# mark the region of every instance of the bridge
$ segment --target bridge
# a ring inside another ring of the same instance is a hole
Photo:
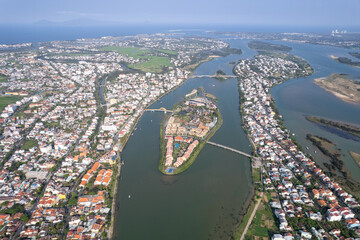
[[[209,141],[207,141],[208,144],[219,147],[224,149],[229,150],[231,151],[247,157],[252,158],[253,156],[247,153],[240,151],[236,149],[231,148],[223,145],[219,144]]]
[[[163,107],[162,108],[156,109],[146,109],[146,111],[153,112],[162,112],[167,113],[168,112],[172,113],[173,111],[172,110],[168,110]]]
[[[217,74],[219,75],[194,75],[190,77],[193,78],[202,78],[204,77],[215,78],[219,77],[217,78],[236,78],[239,76],[233,75],[223,75]]]

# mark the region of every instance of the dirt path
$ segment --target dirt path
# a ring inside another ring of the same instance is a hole
[[[260,204],[262,200],[263,194],[263,192],[262,191],[260,197],[261,197],[253,210],[252,214],[251,215],[243,232],[241,236],[240,240],[243,240],[244,239],[249,227],[250,227],[250,226],[255,215]]]

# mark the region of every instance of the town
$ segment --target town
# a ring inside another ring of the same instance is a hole
[[[292,78],[311,75],[312,71],[308,64],[303,60],[297,57],[285,54],[278,55],[270,54],[260,54],[249,60],[242,60],[235,66],[234,71],[239,77],[239,89],[241,97],[241,110],[246,132],[255,149],[255,155],[262,159],[262,164],[256,166],[261,176],[257,185],[257,195],[261,198],[266,195],[267,202],[262,204],[268,204],[272,210],[275,226],[268,226],[272,233],[272,240],[309,239],[346,239],[355,238],[360,235],[359,204],[357,200],[339,184],[330,177],[316,164],[312,158],[301,150],[288,130],[284,127],[282,118],[275,106],[274,101],[271,97],[270,88]]]
[[[0,165],[0,235],[2,239],[107,239],[112,237],[112,228],[117,181],[123,163],[119,157],[138,119],[150,104],[188,79],[199,62],[209,60],[215,52],[228,51],[230,45],[220,40],[196,37],[176,38],[162,34],[127,37],[106,37],[99,39],[80,39],[73,41],[59,41],[33,44],[1,45],[0,62],[1,112]]]

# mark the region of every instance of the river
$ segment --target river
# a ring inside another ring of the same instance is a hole
[[[163,176],[158,169],[159,157],[159,143],[160,125],[164,118],[164,113],[145,112],[122,153],[122,159],[125,163],[122,169],[117,198],[117,211],[114,228],[114,239],[146,239],[150,240],[169,239],[228,239],[231,232],[235,227],[239,218],[239,214],[249,197],[252,189],[250,163],[249,159],[236,153],[208,145],[204,147],[192,166],[182,174],[175,176]],[[183,99],[184,95],[193,89],[202,86],[205,90],[218,98],[218,105],[223,118],[223,125],[210,140],[249,153],[251,149],[250,144],[241,126],[241,117],[239,111],[239,97],[236,79],[229,79],[223,82],[210,78],[191,78],[181,86],[154,103],[150,108],[164,107],[168,109]],[[195,74],[214,74],[219,68],[228,74],[232,74],[232,66],[228,63],[244,57],[251,57],[254,52],[250,50],[242,55],[231,55],[213,60],[202,64],[196,69]],[[245,42],[239,42],[237,47],[241,47]]]
[[[164,176],[158,171],[159,151],[159,128],[164,117],[163,113],[146,112],[140,120],[135,131],[129,140],[122,154],[122,159],[125,163],[122,169],[117,198],[117,204],[114,233],[114,239],[122,239],[126,240],[139,239],[159,240],[164,239],[228,239],[237,222],[239,213],[243,208],[252,188],[249,159],[232,152],[207,145],[203,149],[192,166],[182,174],[175,176]],[[347,73],[356,76],[360,75],[359,69],[335,62],[328,55],[346,56],[349,49],[305,44],[287,43],[283,44],[293,47],[291,53],[303,57],[313,66],[315,71],[312,77],[293,79],[273,88],[272,93],[276,100],[276,104],[285,120],[285,124],[303,146],[308,146],[307,152],[312,154],[319,164],[327,160],[323,155],[314,149],[305,137],[308,132],[326,137],[335,142],[342,150],[345,166],[349,168],[355,180],[360,178],[360,171],[346,151],[359,149],[359,142],[353,139],[347,139],[306,121],[304,116],[313,115],[360,124],[360,105],[346,103],[312,83],[314,78],[327,76],[334,72]],[[218,105],[224,120],[222,127],[210,140],[249,153],[251,149],[245,134],[241,127],[241,118],[239,112],[239,97],[236,79],[229,79],[223,82],[208,78],[190,79],[181,86],[153,104],[150,108],[169,107],[182,100],[184,95],[193,89],[203,86],[205,91],[215,95],[219,100]],[[195,74],[214,74],[219,68],[227,74],[232,74],[232,67],[229,62],[253,57],[256,52],[247,47],[248,40],[227,40],[232,46],[242,49],[243,54],[217,58],[202,64],[196,69]]]

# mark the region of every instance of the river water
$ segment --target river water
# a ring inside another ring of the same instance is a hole
[[[169,239],[228,239],[229,235],[236,225],[240,213],[251,192],[252,186],[249,159],[235,153],[209,145],[204,147],[192,166],[182,174],[175,176],[164,176],[158,171],[160,125],[164,118],[164,113],[145,112],[138,124],[137,129],[129,140],[122,154],[122,159],[125,163],[122,169],[117,201],[118,207],[115,222],[114,239],[146,239],[150,240]],[[185,95],[193,89],[202,86],[205,90],[218,98],[218,105],[223,118],[223,125],[211,139],[211,141],[250,153],[251,149],[249,142],[241,126],[241,117],[239,111],[239,97],[236,79],[229,79],[223,82],[209,78],[195,78],[189,80],[181,86],[153,104],[150,108],[164,107],[169,109],[176,103],[182,100]],[[195,74],[214,74],[219,68],[228,74],[232,74],[232,66],[228,63],[244,57],[250,57],[254,54],[250,49],[245,55],[231,55],[204,63],[196,69]],[[244,41],[236,44],[242,48]]]
[[[236,225],[239,215],[250,195],[252,188],[249,159],[226,150],[207,145],[203,149],[192,166],[182,174],[175,176],[164,176],[158,171],[159,153],[159,127],[164,118],[164,113],[146,112],[140,120],[135,131],[129,140],[122,154],[122,159],[125,163],[122,169],[117,198],[114,234],[114,239],[130,240],[135,239],[159,240],[164,239],[229,239],[229,235]],[[359,150],[359,142],[353,139],[347,139],[306,121],[304,115],[315,115],[360,124],[360,106],[343,102],[314,84],[314,78],[327,76],[335,72],[360,76],[359,69],[338,63],[331,59],[329,55],[347,56],[348,49],[291,43],[282,43],[293,47],[292,53],[305,58],[315,68],[315,73],[310,77],[290,80],[272,89],[278,107],[285,120],[285,124],[303,146],[310,146],[306,151],[312,154],[319,163],[325,162],[326,158],[314,149],[305,137],[308,132],[326,137],[335,142],[343,150],[345,164],[351,171],[354,178],[360,179],[360,170],[349,157],[347,150]],[[193,89],[202,86],[206,92],[213,94],[219,99],[218,105],[224,120],[222,126],[211,139],[211,141],[251,153],[251,147],[241,127],[241,118],[239,112],[239,97],[236,79],[229,79],[223,82],[209,78],[188,79],[190,80],[155,103],[149,108],[170,107],[182,100],[184,95]],[[252,57],[257,53],[247,47],[248,40],[228,40],[232,46],[242,49],[243,54],[217,58],[202,64],[196,69],[195,74],[214,74],[219,68],[228,74],[232,74],[232,66],[229,62]]]

